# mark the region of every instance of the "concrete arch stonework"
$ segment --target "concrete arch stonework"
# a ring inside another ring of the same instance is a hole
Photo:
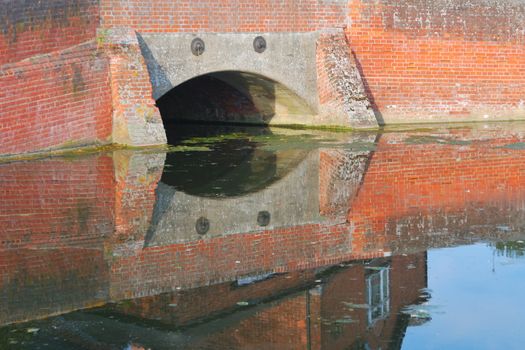
[[[137,145],[161,143],[165,140],[162,128],[162,121],[154,102],[179,85],[196,77],[211,74],[221,77],[221,72],[239,72],[249,76],[251,84],[264,88],[264,81],[274,84],[275,88],[275,112],[269,124],[292,124],[334,126],[358,128],[370,128],[378,125],[356,65],[350,53],[343,31],[292,33],[139,33],[126,28],[113,28],[103,33],[114,64],[111,69],[114,107],[120,105],[125,108],[114,108],[114,140],[118,143]],[[205,42],[205,50],[201,55],[195,56],[191,50],[191,41],[198,37]],[[253,42],[258,35],[266,39],[266,49],[261,54],[255,51]],[[116,79],[114,75],[127,77],[131,75],[133,79]],[[231,86],[238,87],[235,81],[230,81]]]
[[[139,43],[149,71],[153,92],[153,96],[156,100],[176,86],[193,78],[207,74],[226,71],[236,71],[249,73],[276,82],[277,92],[288,89],[305,102],[309,109],[292,115],[286,111],[272,120],[272,124],[336,125],[354,127],[371,127],[377,124],[364,91],[360,76],[348,52],[346,41],[333,40],[334,34],[328,35],[318,32],[301,33],[203,33],[199,34],[185,33],[149,33],[139,34]],[[191,43],[195,38],[200,38],[205,43],[205,51],[200,55],[194,55],[190,49]],[[266,40],[266,49],[261,54],[254,49],[254,39],[260,35]],[[328,55],[322,50],[331,45]],[[346,76],[350,81],[343,82]],[[326,95],[321,98],[320,91]],[[342,48],[333,47],[342,44]],[[339,36],[343,37],[342,31]]]
[[[314,32],[308,33],[266,33],[262,34],[248,33],[147,33],[139,34],[139,42],[150,73],[154,99],[156,100],[170,90],[182,83],[196,77],[207,74],[224,71],[238,71],[256,74],[284,84],[295,92],[311,106],[315,106],[317,101],[316,86],[316,42],[318,35]],[[190,49],[191,43],[194,38],[201,38],[205,44],[205,50],[201,55],[195,56]],[[258,53],[254,50],[253,41],[257,36],[262,36],[266,42],[267,46],[264,52]]]

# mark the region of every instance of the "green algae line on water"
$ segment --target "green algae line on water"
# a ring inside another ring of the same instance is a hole
[[[434,144],[450,145],[465,146],[471,145],[473,141],[461,140],[457,140],[446,138],[430,135],[412,135],[407,137],[404,141],[405,144],[419,145]]]
[[[525,142],[517,142],[515,143],[508,144],[500,147],[498,148],[501,148],[515,150],[525,150]]]
[[[179,145],[175,146],[169,146],[167,150],[169,152],[204,152],[211,151],[211,148],[206,146],[192,146],[182,145]]]
[[[194,137],[180,142],[181,145],[175,146],[170,146],[169,151],[175,152],[178,151],[205,151],[210,150],[210,146],[214,144],[236,140],[245,140],[260,144],[260,148],[267,151],[281,151],[294,149],[311,150],[323,147],[337,148],[352,151],[373,151],[376,143],[363,140],[354,140],[350,142],[345,142],[340,135],[335,134],[325,135],[318,135],[314,133],[274,134],[251,135],[243,133],[235,133],[206,137]]]

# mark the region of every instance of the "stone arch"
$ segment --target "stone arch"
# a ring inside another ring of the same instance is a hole
[[[149,74],[154,100],[160,100],[173,89],[185,84],[193,79],[212,78],[240,91],[252,101],[262,113],[256,118],[254,113],[244,121],[230,116],[233,121],[272,124],[332,125],[359,128],[377,126],[377,122],[365,92],[359,72],[349,50],[348,44],[342,31],[335,33],[312,32],[302,33],[147,33],[137,34],[138,43]],[[191,44],[197,37],[204,42],[204,50],[195,55],[192,51]],[[258,36],[266,40],[266,49],[262,52],[256,49],[255,40]],[[270,97],[277,98],[269,103]]]
[[[256,118],[252,115],[249,120],[259,123],[269,119],[275,124],[316,124],[315,117],[318,113],[318,101],[316,67],[316,33],[268,33],[264,35],[268,46],[263,53],[256,52],[253,42],[258,35],[250,33],[203,33],[198,35],[185,33],[144,33],[138,35],[139,44],[148,69],[152,86],[153,98],[158,101],[178,87],[201,77],[212,78],[223,82],[247,96],[263,112],[264,118]],[[191,41],[198,37],[205,42],[205,51],[196,57],[191,50]],[[270,97],[276,97],[275,101],[270,101]],[[278,113],[282,118],[274,118]]]

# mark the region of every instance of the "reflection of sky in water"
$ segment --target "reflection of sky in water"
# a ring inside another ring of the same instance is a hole
[[[433,291],[430,305],[439,306],[431,311],[432,321],[418,327],[409,327],[403,342],[403,349],[523,349],[525,342],[525,316],[523,304],[523,297],[525,289],[525,259],[513,259],[495,254],[493,248],[483,244],[477,245],[428,251],[428,287]]]

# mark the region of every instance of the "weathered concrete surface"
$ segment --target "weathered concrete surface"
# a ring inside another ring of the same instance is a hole
[[[365,90],[364,84],[355,59],[351,54],[344,32],[340,31],[323,32],[318,39],[317,48],[317,69],[320,106],[320,113],[325,124],[349,125],[356,128],[370,128],[377,127],[378,121]]]
[[[128,28],[115,28],[99,32],[99,40],[103,45],[109,58],[112,100],[113,104],[113,126],[112,139],[113,143],[137,146],[166,144],[166,137],[160,114],[151,97],[151,90],[148,83],[148,72],[141,53],[138,40],[134,31]]]
[[[288,87],[314,108],[317,104],[316,73],[315,61],[317,33],[266,33],[262,34],[267,43],[267,49],[262,53],[257,53],[253,48],[253,41],[257,34],[213,33],[192,34],[184,33],[141,33],[141,48],[149,70],[153,87],[153,98],[157,99],[176,86],[192,78],[209,73],[225,71],[239,71],[258,74],[280,83]],[[190,49],[191,41],[197,37],[201,38],[206,46],[204,53],[199,56],[194,56]]]
[[[344,41],[331,40],[323,45],[341,45],[334,52],[324,53],[318,62],[319,31],[308,33],[262,33],[267,43],[267,49],[262,53],[257,53],[253,47],[253,41],[257,34],[213,33],[192,34],[184,33],[140,33],[141,48],[147,64],[153,89],[153,97],[157,100],[173,88],[193,78],[209,74],[236,88],[250,98],[259,110],[259,114],[235,121],[274,124],[339,125],[343,126],[366,127],[378,126],[366,97],[358,71]],[[206,46],[204,53],[199,56],[193,55],[190,49],[191,41],[197,37],[201,38]],[[198,119],[216,121],[210,113],[204,113]],[[326,94],[321,102],[318,91],[322,91]],[[318,79],[319,71],[324,73],[323,79]],[[333,102],[340,97],[344,98],[343,102]]]

